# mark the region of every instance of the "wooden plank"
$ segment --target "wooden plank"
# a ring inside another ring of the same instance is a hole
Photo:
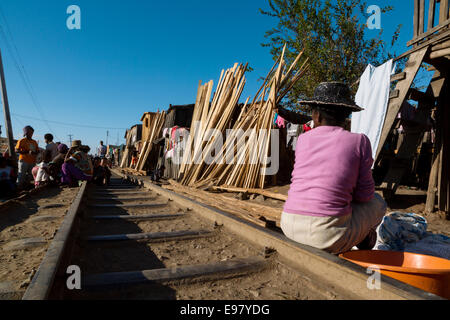
[[[120,202],[127,201],[141,201],[150,200],[154,200],[157,198],[155,197],[136,197],[126,198],[108,197],[90,197],[91,200],[106,201],[122,201]]]
[[[228,187],[224,186],[217,186],[219,187],[214,187],[211,189],[215,190],[219,190],[223,191],[244,193],[257,194],[263,195],[263,196],[275,199],[282,201],[286,201],[287,199],[287,195],[285,195],[273,192],[268,191],[263,189],[247,188]]]
[[[442,42],[438,44],[432,45],[431,50],[430,48],[430,53],[432,53],[439,50],[444,49],[446,49],[450,47],[450,40],[448,40],[443,42]]]
[[[227,211],[255,224],[266,227],[268,221],[275,221],[278,227],[280,223],[282,208],[275,208],[252,202],[244,201],[218,194],[213,194],[205,191],[183,186],[171,180],[169,181],[172,186],[167,186],[164,188],[172,188],[178,192],[182,192],[192,199],[196,199]]]
[[[433,52],[429,54],[430,59],[435,59],[446,56],[450,55],[450,48],[448,48],[439,50]]]
[[[167,241],[178,240],[195,238],[213,236],[214,232],[209,231],[205,230],[182,230],[184,231],[166,232],[150,233],[128,234],[107,235],[93,236],[88,237],[87,241],[97,242],[106,241],[122,241],[135,240],[160,241],[158,240]]]
[[[425,211],[429,213],[430,213],[434,212],[435,208],[437,190],[438,178],[439,174],[438,170],[440,166],[439,164],[441,148],[439,147],[437,152],[435,149],[435,154],[433,160],[432,166],[430,174],[429,184],[427,194],[427,198],[425,207]]]
[[[394,59],[394,62],[399,60],[405,57],[410,55],[415,52],[420,50],[432,44],[438,43],[439,41],[444,39],[448,37],[450,34],[450,30],[449,30],[439,34],[435,35],[433,38],[426,41],[409,50],[398,56]],[[450,24],[450,18],[446,23],[446,25]]]
[[[425,0],[420,0],[419,17],[419,35],[424,33],[424,27],[425,9]]]
[[[420,0],[414,0],[414,12],[413,31],[413,37],[416,38],[419,36],[419,22],[420,4]]]
[[[439,20],[439,24],[444,23],[446,22],[449,17],[449,0],[441,0],[440,5],[440,11]]]
[[[106,186],[101,188],[97,188],[96,190],[101,191],[114,191],[131,190],[138,190],[139,188],[140,187],[133,185],[129,185],[131,186]]]
[[[401,92],[397,89],[398,90],[394,90],[390,92],[389,99],[398,98],[400,93]]]
[[[169,204],[167,203],[153,203],[149,204],[89,204],[88,207],[93,208],[151,208],[167,206]]]
[[[97,216],[93,216],[92,219],[99,220],[158,220],[173,219],[180,218],[185,216],[185,214],[181,214],[177,213],[178,214],[157,214],[135,215],[117,215]]]
[[[431,38],[427,41],[422,44],[428,43],[427,44],[437,40],[435,33],[444,29],[450,24],[450,19],[448,19],[443,23],[441,23],[430,30],[415,38],[407,43],[408,47],[418,43],[419,41],[424,40],[429,37]],[[397,60],[400,58],[398,57],[395,59]],[[415,48],[418,49],[419,47]],[[433,35],[434,37],[431,36]]]
[[[402,73],[398,73],[391,76],[391,80],[389,81],[393,82],[395,81],[404,80],[406,77],[406,72],[400,72]]]
[[[146,191],[138,191],[140,192],[132,191],[125,191],[111,192],[105,191],[107,192],[94,192],[91,194],[100,195],[104,195],[112,198],[125,195],[125,196],[130,195],[147,195],[151,194],[150,192]]]
[[[252,258],[239,259],[200,265],[185,266],[173,268],[158,269],[129,272],[121,272],[87,275],[83,279],[82,287],[94,287],[114,285],[124,285],[148,283],[165,283],[183,279],[202,278],[207,277],[209,280],[225,278],[227,274],[233,274],[233,276],[259,271],[267,266],[267,261],[261,257],[250,257]]]
[[[435,14],[435,10],[436,0],[429,0],[429,8],[428,17],[427,32],[431,32],[429,31],[432,30],[434,26]]]

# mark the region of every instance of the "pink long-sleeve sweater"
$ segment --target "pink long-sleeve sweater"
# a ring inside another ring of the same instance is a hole
[[[373,162],[371,144],[366,135],[350,133],[339,127],[329,126],[321,126],[301,135],[298,140],[296,150],[296,158],[292,178],[292,182],[284,208],[284,212],[294,214],[325,217],[334,216],[344,216],[352,213],[351,202],[368,202],[374,197],[374,182],[371,170]]]

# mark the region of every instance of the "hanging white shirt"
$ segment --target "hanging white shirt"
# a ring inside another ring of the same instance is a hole
[[[371,142],[373,158],[375,159],[380,139],[384,124],[387,109],[389,101],[391,76],[395,71],[395,66],[392,59],[377,68],[369,64],[367,67],[360,80],[359,88],[355,97],[355,103],[365,110],[353,113],[351,121],[351,132],[365,134]]]

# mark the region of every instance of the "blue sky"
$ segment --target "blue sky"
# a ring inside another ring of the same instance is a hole
[[[260,14],[258,8],[267,9],[267,0],[230,0],[226,1],[186,0],[174,0],[170,2],[146,0],[42,0],[38,1],[22,0],[2,0],[0,6],[6,18],[13,41],[9,37],[9,45],[18,51],[38,104],[36,108],[15,65],[4,38],[0,32],[0,47],[2,51],[15,139],[22,136],[22,126],[29,124],[35,128],[35,138],[43,146],[43,135],[50,131],[56,136],[55,140],[68,143],[68,133],[95,149],[100,139],[104,140],[109,127],[109,143],[123,143],[124,129],[138,123],[143,112],[167,109],[170,104],[186,104],[195,102],[198,81],[217,81],[221,70],[230,67],[235,62],[248,62],[254,71],[247,74],[247,84],[242,99],[255,94],[260,85],[259,77],[264,76],[273,64],[269,49],[260,45],[265,42],[264,33],[277,24],[275,19]],[[384,5],[392,4],[396,7],[394,11],[382,16],[382,27],[388,40],[398,24],[404,24],[396,49],[397,55],[406,50],[406,42],[412,38],[412,24],[413,0],[388,1],[384,0],[371,0],[368,4]],[[70,30],[66,27],[67,7],[74,4],[81,8],[81,30]],[[3,114],[0,121],[2,136],[6,136]],[[45,123],[36,119],[44,117],[48,120],[66,123]],[[0,25],[6,30],[5,21],[0,14]],[[378,35],[376,30],[368,33],[369,37]],[[67,124],[83,125],[87,127],[73,126]]]

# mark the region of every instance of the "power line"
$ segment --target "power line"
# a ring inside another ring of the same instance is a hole
[[[56,124],[69,127],[80,127],[85,128],[100,129],[119,130],[125,130],[128,128],[122,128],[106,127],[102,127],[90,125],[77,124],[62,122],[58,121],[46,120],[45,121]],[[14,113],[11,114],[17,117],[25,118],[38,121],[44,121],[44,120],[34,117],[22,115]]]
[[[0,24],[0,31],[4,37],[7,48],[11,56],[15,66],[18,71],[20,76],[24,83],[25,87],[31,98],[33,104],[38,112],[38,114],[42,114],[42,119],[46,124],[50,132],[54,132],[47,121],[45,118],[45,113],[42,107],[39,102],[35,93],[29,77],[24,66],[19,52],[13,38],[11,30],[7,21],[6,16],[0,6],[0,14],[2,17],[6,27],[6,33],[4,28]],[[14,49],[14,51],[8,40],[8,34]],[[59,139],[55,133],[54,133],[56,138]],[[17,55],[17,60],[15,55],[15,54]]]

